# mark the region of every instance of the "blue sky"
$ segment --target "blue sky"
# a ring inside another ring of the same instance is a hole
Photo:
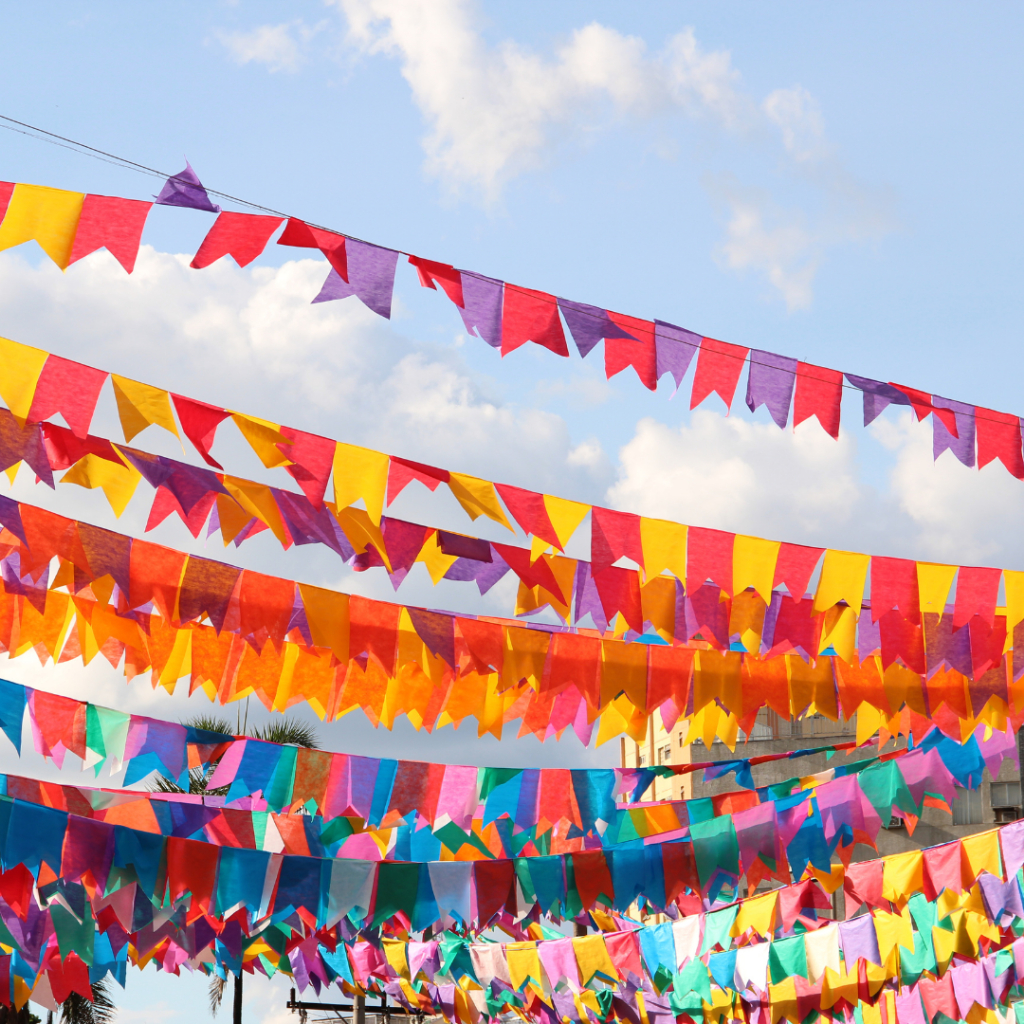
[[[239,1],[160,9],[132,3],[20,5],[5,16],[10,45],[0,66],[0,113],[172,173],[188,158],[208,186],[377,242],[575,299],[1005,411],[1024,412],[1018,389],[1022,204],[1020,189],[1021,11],[1012,5],[899,4],[517,4],[359,0],[281,4]],[[32,245],[0,254],[0,333],[222,405],[454,469],[683,522],[894,555],[1024,568],[1019,525],[1024,487],[996,465],[978,473],[930,455],[930,428],[892,411],[864,430],[856,395],[847,395],[838,443],[812,424],[783,432],[738,404],[729,418],[715,398],[693,413],[663,385],[651,396],[629,372],[605,382],[599,353],[562,361],[529,345],[503,361],[479,340],[466,337],[452,306],[399,265],[394,319],[385,323],[352,300],[312,307],[326,264],[275,246],[244,272],[226,260],[200,273],[186,266],[213,218],[197,212],[155,209],[136,273],[130,278],[104,253],[60,273]],[[474,739],[468,728],[422,737],[403,724],[387,736],[354,716],[322,730],[329,747],[485,763],[609,764],[617,749]],[[1,179],[143,198],[158,191],[159,181],[0,129]],[[98,665],[41,669],[21,659],[3,667],[9,677],[150,714],[177,716],[194,708]],[[309,549],[281,553],[263,535],[228,556],[255,568],[386,598],[387,578],[355,573]],[[202,985],[130,976],[125,1019],[170,1020],[201,1011]],[[507,612],[515,590],[499,587],[483,602],[458,583],[434,589],[418,569],[399,597],[432,606]],[[11,494],[105,525],[116,524],[99,496],[69,487],[51,495],[20,477]],[[405,495],[395,513],[464,530],[468,523],[450,500]],[[253,457],[224,438],[239,473],[265,478]],[[218,557],[171,523],[158,539]],[[141,534],[147,510],[134,502],[120,524]],[[3,757],[4,770],[49,771],[40,762]],[[96,430],[117,437],[108,394]],[[170,455],[175,448],[149,430],[139,442]],[[253,1017],[273,1021],[278,989]]]

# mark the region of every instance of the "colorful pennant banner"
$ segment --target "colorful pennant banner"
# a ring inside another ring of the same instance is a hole
[[[569,355],[563,320],[582,358],[603,341],[606,377],[632,367],[645,387],[653,391],[666,373],[672,376],[677,390],[696,355],[690,405],[693,409],[714,393],[731,409],[744,364],[749,364],[745,403],[752,412],[764,404],[774,422],[784,429],[791,416],[794,427],[813,416],[832,437],[838,437],[843,390],[861,391],[865,427],[890,405],[911,408],[919,421],[932,416],[934,458],[949,449],[965,466],[981,468],[997,459],[1016,478],[1024,480],[1021,418],[915,389],[801,362],[797,359],[720,341],[660,320],[638,319],[407,254],[423,286],[435,290],[439,286],[456,306],[467,331],[506,355],[530,341],[564,357]],[[61,269],[105,246],[131,274],[151,203],[72,192],[28,184],[0,183],[0,251],[34,239]],[[277,244],[320,250],[332,268],[314,303],[356,296],[379,315],[390,318],[398,252],[289,218]],[[190,207],[220,214],[190,264],[200,269],[229,254],[243,267],[260,255],[285,217],[219,211],[190,167],[168,181],[156,202]]]

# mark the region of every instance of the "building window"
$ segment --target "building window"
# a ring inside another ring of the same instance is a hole
[[[991,802],[997,823],[1013,821],[1021,817],[1021,790],[1020,781],[1014,782],[993,782],[990,787]]]
[[[645,766],[647,758],[645,753],[640,753],[639,756],[639,766]]]
[[[684,747],[684,736],[683,732],[678,732],[678,743],[679,747]]]
[[[667,745],[659,749],[659,764],[665,764],[670,762],[671,758],[671,746]]]
[[[956,785],[953,806],[953,825],[971,825],[983,823],[981,788],[967,789]]]

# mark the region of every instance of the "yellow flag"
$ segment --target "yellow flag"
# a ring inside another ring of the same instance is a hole
[[[268,421],[238,413],[232,413],[231,418],[266,468],[275,468],[293,464],[286,453],[293,442],[282,434],[278,425]],[[284,451],[277,445],[285,445]]]
[[[362,498],[367,512],[374,523],[379,525],[384,505],[390,461],[388,455],[373,450],[339,442],[336,447],[333,465],[333,475],[335,503],[340,511]]]
[[[958,567],[924,562],[917,562],[917,571],[920,609],[922,613],[934,613],[940,616],[944,613],[947,598]]]
[[[426,565],[435,586],[456,560],[457,556],[444,554],[438,543],[437,532],[435,529],[428,534],[419,553],[414,561],[422,562]]]
[[[151,424],[155,424],[167,430],[180,439],[172,411],[168,392],[157,388],[115,375],[111,376],[120,419],[126,442],[130,442],[135,436]]]
[[[89,453],[73,465],[61,478],[61,483],[74,483],[87,488],[101,488],[117,518],[121,515],[133,495],[142,475],[130,464],[112,462],[93,453]]]
[[[491,482],[464,474],[450,473],[448,484],[451,491],[473,521],[483,514],[513,532],[514,531],[498,501],[495,489]]]
[[[20,422],[24,422],[31,408],[36,386],[48,354],[44,351],[4,338],[0,338],[0,394],[9,409]]]
[[[743,935],[748,929],[752,929],[757,935],[768,936],[773,930],[773,923],[778,893],[773,891],[752,899],[748,899],[740,903],[740,908],[729,934],[736,936]]]
[[[590,510],[590,506],[585,504],[544,494],[543,499],[548,516],[563,549]]]
[[[814,601],[814,612],[824,612],[843,599],[854,610],[854,614],[859,617],[867,572],[870,562],[870,556],[865,554],[827,549],[825,555],[821,575]]]
[[[6,213],[0,228],[0,251],[34,239],[53,261],[63,270],[68,266],[85,196],[81,193],[19,183],[15,185]]]
[[[883,896],[893,902],[901,902],[918,891],[923,887],[923,853],[919,850],[914,850],[883,858]]]
[[[1024,572],[1004,570],[1003,575],[1006,599],[1006,606],[1008,641],[1012,645],[1012,635],[1015,626],[1024,619]]]
[[[774,575],[781,542],[742,535],[736,535],[734,543],[733,566],[733,594],[739,594],[750,585],[759,594],[766,603],[770,603],[774,582]]]
[[[606,947],[603,935],[597,934],[573,938],[572,942],[579,969],[581,981],[585,986],[598,973],[613,981],[618,981],[619,977]]]
[[[666,569],[680,580],[685,580],[687,527],[659,519],[641,518],[640,529],[646,579],[650,580],[659,575]]]
[[[223,481],[224,487],[240,506],[251,515],[268,526],[280,543],[287,544],[289,536],[284,526],[280,513],[269,486],[238,478],[224,476]]]

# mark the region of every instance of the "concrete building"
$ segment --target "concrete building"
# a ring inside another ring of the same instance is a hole
[[[658,715],[650,717],[647,738],[641,745],[623,737],[620,748],[623,767],[684,764],[695,761],[728,760],[852,740],[856,734],[856,720],[833,722],[818,714],[799,721],[787,720],[773,711],[762,709],[748,739],[741,732],[735,753],[718,741],[708,750],[700,740],[687,746],[685,724],[666,732]],[[957,789],[952,815],[927,806],[911,835],[901,820],[894,818],[878,835],[878,852],[860,845],[853,855],[858,860],[947,842],[1022,817],[1021,785],[1016,765],[1005,759],[995,780],[986,769],[982,786],[976,790]],[[854,760],[871,756],[878,747],[867,747],[848,753],[836,753],[830,760],[823,754],[753,766],[752,773],[757,787],[777,783],[796,776],[805,776]],[[734,774],[705,784],[702,771],[666,779],[656,779],[644,799],[690,799],[711,796],[738,788]]]

